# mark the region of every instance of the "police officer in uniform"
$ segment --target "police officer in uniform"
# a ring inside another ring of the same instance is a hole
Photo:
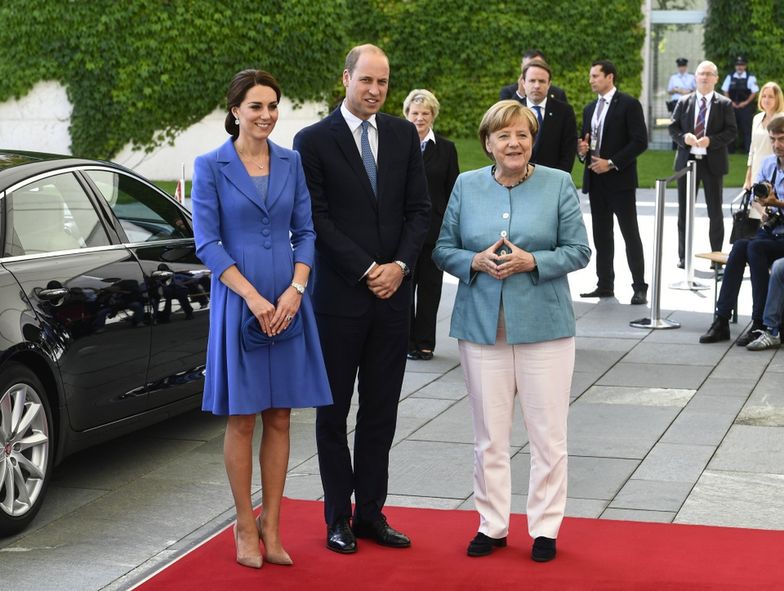
[[[755,76],[747,73],[747,60],[742,56],[738,56],[735,61],[735,71],[727,75],[721,87],[723,94],[731,100],[735,115],[740,139],[742,153],[748,153],[751,141],[752,122],[755,111],[755,99],[759,89]],[[734,152],[732,144],[729,151]]]

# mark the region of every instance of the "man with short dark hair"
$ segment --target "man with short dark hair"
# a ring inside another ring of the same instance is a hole
[[[532,110],[537,116],[540,125],[533,148],[531,162],[563,170],[571,174],[574,162],[576,134],[576,121],[574,111],[570,105],[549,97],[551,73],[550,67],[542,60],[532,59],[523,67],[522,76],[526,95],[521,102]]]
[[[770,208],[768,219],[752,239],[739,239],[734,243],[726,264],[715,311],[714,321],[706,333],[699,338],[700,343],[713,343],[730,339],[729,321],[733,311],[737,306],[737,299],[742,283],[745,265],[749,264],[752,292],[752,324],[749,330],[737,340],[737,346],[746,346],[755,340],[765,327],[763,316],[770,275],[769,268],[775,260],[784,257],[784,224],[775,224],[776,216],[784,216],[784,200],[779,199],[777,195],[784,195],[784,115],[777,115],[768,123],[767,128],[774,153],[764,160],[755,182],[769,184],[769,195],[757,200],[760,205]]]
[[[408,347],[411,293],[410,276],[430,225],[430,204],[418,133],[411,122],[379,112],[386,99],[390,72],[387,56],[375,45],[361,45],[348,52],[342,78],[345,89],[345,101],[327,117],[297,133],[293,146],[300,152],[312,204],[313,223],[317,234],[312,297],[334,405],[317,408],[316,430],[319,465],[323,485],[328,549],[345,554],[357,552],[356,538],[369,538],[384,546],[401,548],[410,546],[409,538],[389,525],[382,511],[387,496],[389,453],[393,439]],[[359,406],[352,457],[347,443],[347,419],[357,377]],[[352,520],[352,493],[356,501]]]
[[[521,75],[516,83],[502,87],[499,93],[499,100],[513,99],[522,102],[525,97],[525,91],[522,76],[522,70],[527,63],[533,59],[537,59],[547,62],[544,55],[539,49],[528,49],[523,53],[520,67],[521,71]],[[548,93],[548,98],[552,98],[560,101],[564,103],[568,103],[565,91],[557,86],[551,84]]]
[[[577,155],[585,165],[582,192],[588,194],[591,208],[593,237],[596,255],[597,288],[591,292],[579,294],[583,297],[614,297],[614,215],[617,219],[626,246],[626,256],[633,282],[631,305],[647,304],[647,285],[644,279],[644,254],[638,226],[636,203],[637,173],[636,158],[647,149],[648,141],[642,106],[638,100],[617,90],[615,83],[617,73],[613,63],[606,60],[599,60],[592,63],[589,79],[592,91],[597,94],[597,99],[584,107],[581,136],[577,142]]]

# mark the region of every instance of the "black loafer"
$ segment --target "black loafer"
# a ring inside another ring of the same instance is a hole
[[[342,519],[327,528],[327,548],[335,552],[343,554],[349,554],[357,552],[356,538],[349,524],[348,519]]]
[[[541,536],[535,539],[532,549],[532,553],[531,556],[534,561],[539,562],[546,562],[552,560],[556,557],[556,541],[557,540]]]
[[[418,351],[419,355],[419,359],[427,361],[432,360],[434,355],[432,351],[420,350]]]
[[[491,538],[480,532],[471,540],[468,546],[467,555],[473,557],[479,557],[488,555],[496,548],[507,547],[507,539],[506,537],[495,539],[496,538]]]
[[[419,351],[415,350],[407,352],[407,359],[412,360],[421,360],[422,358]]]
[[[647,303],[647,290],[635,290],[631,299],[631,305],[643,305]]]
[[[385,517],[382,514],[378,519],[372,522],[364,522],[355,520],[353,524],[353,529],[354,535],[358,538],[364,538],[371,539],[380,545],[389,547],[400,548],[405,548],[410,547],[411,543],[410,539],[404,534],[389,526]]]
[[[590,298],[597,297],[601,298],[606,297],[613,297],[615,292],[611,289],[605,289],[597,288],[591,292],[581,293],[579,297],[586,298]]]
[[[730,338],[729,320],[720,317],[716,317],[712,324],[706,333],[700,337],[699,342],[704,344],[707,343],[713,343],[731,339]]]

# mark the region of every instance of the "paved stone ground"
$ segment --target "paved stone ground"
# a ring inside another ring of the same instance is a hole
[[[630,327],[628,322],[651,314],[648,307],[627,305],[632,294],[621,242],[616,250],[616,299],[582,300],[576,295],[596,285],[592,265],[570,277],[578,321],[577,358],[569,426],[570,457],[568,515],[596,518],[784,529],[784,351],[751,353],[730,343],[699,345],[696,340],[712,321],[713,291],[677,291],[667,287],[684,276],[676,267],[674,195],[669,194],[666,211],[661,300],[664,316],[683,323],[680,329],[650,331]],[[24,534],[0,541],[0,589],[123,589],[230,522],[234,513],[222,461],[223,420],[196,411],[73,456],[56,469],[54,481],[40,515]],[[472,437],[469,410],[455,342],[446,335],[456,283],[447,277],[439,320],[439,343],[434,361],[409,363],[400,406],[400,419],[391,458],[389,504],[422,507],[473,509],[471,477]],[[291,461],[285,494],[293,498],[321,499],[314,435],[314,411],[293,412]],[[513,432],[513,511],[524,512],[529,461],[526,433],[518,419]],[[646,255],[652,251],[652,191],[641,191],[638,197]],[[707,248],[707,224],[703,206],[698,209],[696,253]],[[695,278],[712,288],[712,273],[700,262]],[[744,285],[739,308],[747,313],[750,308],[750,286]],[[737,337],[749,321],[743,315],[731,331]],[[260,484],[256,473],[253,492],[258,499]],[[725,203],[738,191],[728,190]]]

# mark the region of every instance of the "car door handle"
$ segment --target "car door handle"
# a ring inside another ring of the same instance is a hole
[[[161,282],[167,284],[171,281],[174,276],[174,272],[166,270],[156,270],[151,273],[152,278]]]
[[[59,305],[68,293],[70,291],[66,288],[52,288],[40,290],[37,294],[37,297],[42,300],[52,303],[54,305]]]

